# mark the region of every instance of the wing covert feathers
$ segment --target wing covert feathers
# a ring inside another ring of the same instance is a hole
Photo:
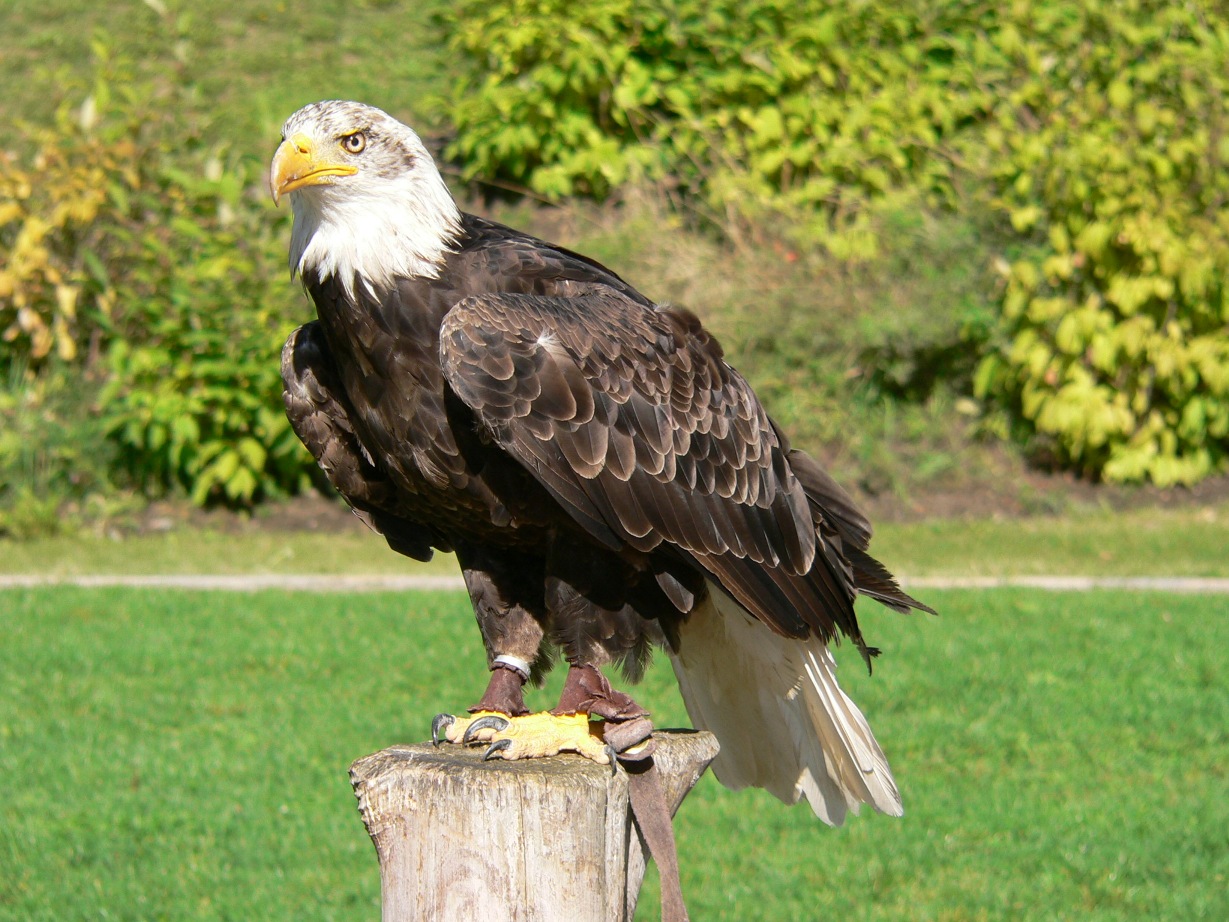
[[[602,533],[643,552],[667,542],[699,557],[729,555],[805,574],[811,567],[817,548],[804,491],[790,470],[783,445],[748,384],[722,360],[720,352],[690,313],[650,308],[607,289],[569,298],[504,294],[468,298],[449,311],[441,329],[441,361],[448,383],[484,424],[495,441],[538,477],[578,522],[602,521]]]
[[[903,814],[903,805],[889,766],[864,716],[837,684],[832,654],[817,637],[802,641],[779,637],[756,620],[711,582],[708,601],[697,607],[680,629],[679,648],[670,656],[687,709],[696,727],[713,731],[722,744],[713,768],[721,783],[735,790],[749,785],[764,788],[789,805],[805,798],[821,821],[840,826],[848,812],[857,813],[863,803],[894,817]]]

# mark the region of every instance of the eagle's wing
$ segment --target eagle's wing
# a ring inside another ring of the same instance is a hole
[[[789,449],[745,380],[722,360],[719,347],[689,312],[649,308],[608,289],[574,298],[505,294],[469,297],[448,312],[441,329],[441,362],[448,383],[498,445],[525,467],[593,537],[613,548],[628,546],[647,552],[666,542],[696,561],[751,613],[782,635],[834,638],[838,627],[862,646],[852,604],[855,594],[852,571],[833,530],[818,530],[806,494],[789,466]]]
[[[399,509],[397,492],[385,473],[373,463],[356,434],[352,420],[353,412],[345,396],[326,340],[318,322],[313,321],[293,331],[283,347],[282,372],[285,406],[292,428],[312,454],[327,478],[365,523],[384,536],[393,549],[414,559],[426,561],[432,558],[432,545],[441,543],[427,527],[414,522]]]

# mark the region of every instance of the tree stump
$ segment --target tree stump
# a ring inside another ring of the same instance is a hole
[[[418,745],[392,747],[356,761],[349,770],[363,821],[376,847],[381,871],[383,922],[490,920],[512,922],[631,922],[645,869],[644,845],[631,814],[627,773],[570,754],[516,762],[482,761],[483,747]],[[717,753],[717,740],[707,732],[657,731],[654,759],[672,816]]]

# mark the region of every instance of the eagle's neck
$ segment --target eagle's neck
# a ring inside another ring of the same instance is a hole
[[[461,232],[461,213],[438,172],[419,170],[401,179],[374,182],[366,189],[349,188],[342,196],[333,187],[321,186],[292,193],[294,220],[290,250],[290,270],[306,278],[309,273],[322,280],[334,277],[351,297],[356,284],[365,284],[372,292],[389,288],[397,278],[436,278]]]

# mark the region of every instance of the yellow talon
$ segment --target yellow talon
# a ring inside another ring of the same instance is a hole
[[[564,752],[575,752],[602,765],[610,764],[611,756],[603,738],[604,721],[590,720],[586,714],[557,715],[544,711],[516,717],[487,712],[478,712],[467,718],[458,718],[446,728],[444,736],[450,742],[486,742],[491,744],[484,758],[498,757],[508,760],[545,757]]]
[[[443,729],[442,737],[446,740],[453,743],[477,741],[481,742],[489,741],[495,732],[493,728],[486,728],[480,727],[471,733],[470,729],[472,725],[486,719],[505,721],[512,719],[507,715],[492,711],[476,711],[468,716],[452,717]]]

